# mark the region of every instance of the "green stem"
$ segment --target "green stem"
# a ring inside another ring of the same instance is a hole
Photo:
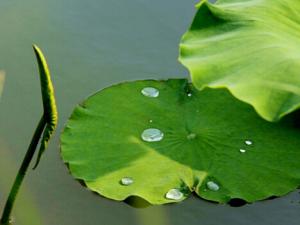
[[[9,225],[10,223],[10,218],[11,212],[13,208],[15,200],[23,180],[25,176],[31,161],[33,157],[35,152],[41,136],[46,125],[46,122],[43,115],[39,122],[31,141],[26,154],[24,158],[21,166],[16,177],[8,198],[6,202],[2,216],[0,223],[2,225]]]

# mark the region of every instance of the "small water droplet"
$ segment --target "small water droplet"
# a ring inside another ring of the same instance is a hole
[[[247,145],[252,145],[254,143],[250,140],[246,140],[245,143]]]
[[[155,88],[151,87],[147,87],[143,88],[141,92],[144,96],[149,97],[155,98],[159,96],[159,90]]]
[[[184,195],[183,195],[182,191],[181,193],[178,189],[170,189],[166,194],[166,196],[164,196],[168,199],[173,200],[178,200],[182,199]]]
[[[162,140],[164,136],[163,132],[158,129],[154,128],[150,128],[145,130],[144,130],[142,134],[141,133],[141,137],[144,141],[151,142],[157,142]]]
[[[220,187],[219,186],[218,184],[212,181],[208,181],[210,182],[207,182],[207,186],[209,190],[214,191],[218,191]]]
[[[128,177],[125,177],[121,179],[120,182],[121,184],[125,186],[129,186],[130,185],[134,183],[132,182],[134,182],[132,178]]]
[[[192,96],[192,93],[188,93],[187,96],[190,97]]]
[[[245,149],[241,149],[239,150],[241,153],[245,153],[247,151]]]
[[[195,133],[191,133],[187,135],[187,139],[190,140],[195,139],[197,135]]]
[[[154,120],[149,120],[149,123],[152,123],[153,121]]]

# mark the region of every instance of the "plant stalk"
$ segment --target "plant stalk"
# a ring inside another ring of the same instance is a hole
[[[16,197],[18,193],[23,180],[29,167],[31,161],[33,157],[40,139],[44,129],[46,125],[46,121],[43,114],[40,120],[33,136],[30,144],[27,151],[20,168],[14,182],[4,208],[0,223],[0,225],[8,225],[10,224],[10,220],[11,212],[13,208]]]

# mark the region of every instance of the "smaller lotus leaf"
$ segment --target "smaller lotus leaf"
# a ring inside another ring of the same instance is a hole
[[[119,84],[105,89],[92,96],[76,107],[65,128],[61,137],[61,152],[64,162],[68,164],[71,173],[75,178],[83,181],[88,188],[108,198],[119,200],[123,200],[130,196],[138,196],[153,204],[160,204],[184,200],[192,191],[202,198],[223,203],[235,198],[243,199],[249,202],[267,198],[271,196],[281,196],[297,188],[300,183],[300,137],[300,130],[295,127],[292,116],[287,117],[279,123],[271,123],[264,120],[257,115],[251,106],[237,100],[225,89],[206,89],[199,91],[193,87],[184,79],[162,81],[138,81]]]

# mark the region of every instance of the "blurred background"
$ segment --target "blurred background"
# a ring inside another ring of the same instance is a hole
[[[181,203],[137,209],[125,203],[112,201],[93,194],[82,186],[70,176],[66,167],[61,160],[59,150],[59,136],[74,106],[88,96],[103,88],[122,81],[142,79],[162,79],[188,76],[187,72],[177,61],[179,39],[190,24],[194,14],[196,0],[151,0],[126,0],[122,1],[112,0],[26,0],[0,0],[0,70],[5,70],[6,78],[3,93],[0,103],[0,211],[2,211],[10,187],[28,146],[32,135],[42,113],[42,106],[37,65],[31,46],[33,42],[42,48],[49,64],[55,88],[59,114],[59,125],[55,135],[37,170],[29,172],[21,189],[13,213],[16,225],[93,225],[97,224],[110,225],[120,224],[125,225],[219,225],[223,224],[238,225],[258,224],[265,225],[298,225],[300,221],[300,197],[299,190],[284,197],[246,205],[238,208],[205,201],[193,196]]]

